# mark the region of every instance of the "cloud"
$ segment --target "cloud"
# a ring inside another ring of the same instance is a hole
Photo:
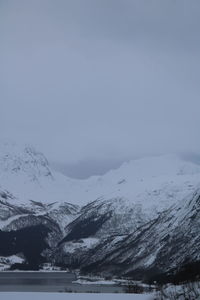
[[[0,62],[1,68],[0,77],[1,127],[3,136],[32,143],[47,154],[51,160],[70,163],[90,158],[98,160],[120,159],[136,155],[161,152],[190,151],[198,152],[200,148],[199,133],[200,88],[198,80],[200,73],[200,41],[199,37],[200,19],[200,1],[172,0],[168,1],[122,0],[79,0],[68,1],[60,0],[8,1],[2,0],[0,6]]]

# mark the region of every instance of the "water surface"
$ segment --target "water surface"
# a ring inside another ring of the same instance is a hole
[[[85,292],[108,293],[113,293],[117,292],[119,293],[124,292],[123,287],[115,285],[108,285],[88,284],[82,285],[84,284],[72,283],[76,278],[75,274],[66,272],[0,272],[0,290],[1,292],[5,291],[9,292]]]

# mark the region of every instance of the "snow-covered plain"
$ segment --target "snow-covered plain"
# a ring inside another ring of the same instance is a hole
[[[119,300],[148,300],[152,300],[154,295],[150,294],[92,294],[83,294],[53,293],[0,293],[0,298],[3,300],[55,300],[85,300],[114,300],[112,299]]]

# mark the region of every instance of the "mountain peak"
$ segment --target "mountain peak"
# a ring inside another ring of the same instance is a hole
[[[19,174],[22,176],[27,177],[28,180],[34,181],[38,181],[42,177],[47,177],[53,180],[53,177],[49,167],[49,163],[43,154],[35,150],[33,146],[27,145],[23,146],[17,144],[13,142],[5,142],[0,144],[0,177],[11,176],[19,176]]]

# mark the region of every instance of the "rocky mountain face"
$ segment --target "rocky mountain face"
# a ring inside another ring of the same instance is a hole
[[[40,184],[43,179],[46,178],[51,181],[53,178],[48,162],[44,155],[41,153],[36,151],[33,147],[29,146],[21,147],[13,143],[5,143],[0,145],[0,177],[1,181],[6,185],[14,187],[13,181],[15,180],[22,184],[30,184],[30,182]],[[20,178],[19,180],[16,178]]]
[[[0,257],[10,257],[14,255],[25,260],[27,268],[33,269],[45,261],[71,268],[78,268],[82,272],[109,275],[131,276],[135,278],[144,279],[156,274],[172,272],[186,263],[200,260],[199,254],[200,244],[199,216],[200,210],[200,192],[199,188],[200,170],[199,166],[191,162],[183,160],[175,156],[164,156],[138,160],[123,164],[119,169],[111,171],[103,176],[92,177],[87,180],[72,180],[52,171],[45,157],[31,147],[21,148],[8,144],[0,149]],[[33,244],[37,246],[33,252]]]
[[[56,205],[56,203],[48,204],[43,204],[38,202],[34,202],[33,200],[25,205],[17,205],[13,204],[19,202],[13,195],[6,191],[0,190],[0,239],[1,243],[0,250],[0,255],[5,257],[17,254],[26,258],[27,262],[33,269],[37,268],[38,264],[50,259],[51,254],[56,246],[63,237],[63,226],[75,218],[78,212],[78,207],[67,203],[63,203],[60,205]],[[44,251],[43,259],[41,259],[43,250]]]
[[[24,256],[33,269],[41,261],[42,251],[44,261],[49,258],[54,249],[64,235],[64,228],[69,223],[77,216],[80,206],[71,204],[64,200],[64,193],[60,192],[59,185],[56,181],[56,177],[50,169],[47,159],[40,153],[29,146],[22,148],[14,144],[8,143],[0,146],[0,238],[2,246],[0,248],[0,255],[5,256],[9,256],[17,254]],[[33,242],[35,245],[33,248]]]
[[[112,215],[106,218],[108,212],[105,212],[104,222],[101,222],[99,226],[93,227],[94,222],[90,214],[85,221],[80,217],[67,226],[68,233],[65,238],[61,241],[59,253],[63,253],[61,257],[57,256],[58,261],[60,260],[75,268],[80,268],[82,272],[87,273],[99,274],[109,276],[119,275],[122,276],[131,276],[136,279],[150,280],[156,276],[164,273],[169,274],[180,269],[183,266],[189,263],[200,261],[200,256],[199,252],[200,246],[200,191],[198,188],[194,193],[160,213],[157,217],[142,224],[139,223],[137,228],[127,231],[120,230],[113,232],[111,230],[112,226],[106,226],[111,223]],[[82,235],[80,230],[78,230],[78,222],[80,222],[80,229],[86,227],[96,229],[85,236],[85,230]],[[96,218],[96,212],[92,215]],[[127,223],[130,222],[127,215]],[[104,232],[102,228],[108,228]]]
[[[119,239],[115,236],[110,236],[106,238],[87,253],[81,262],[80,266],[85,271],[94,272],[98,271],[103,273],[112,275],[116,274],[125,275],[130,275],[136,278],[143,279],[148,275],[149,277],[153,275],[169,272],[179,268],[185,264],[200,260],[200,255],[199,251],[200,247],[200,191],[199,188],[196,192],[189,196],[181,202],[160,213],[158,217],[144,224],[130,234],[123,238]]]

